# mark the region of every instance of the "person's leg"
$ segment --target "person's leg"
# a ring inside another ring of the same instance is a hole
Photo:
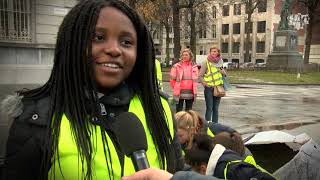
[[[185,101],[186,105],[185,110],[187,111],[192,109],[193,103],[193,99],[186,99]]]
[[[212,122],[217,123],[218,123],[218,114],[219,116],[218,111],[220,102],[221,98],[222,97],[217,97],[213,96],[213,100],[212,115]]]
[[[204,94],[205,98],[206,108],[205,119],[208,121],[212,121],[212,116],[213,100],[212,89],[207,87],[205,87],[204,90]]]
[[[182,111],[183,107],[184,99],[179,99],[179,101],[176,105],[176,113],[180,111]]]

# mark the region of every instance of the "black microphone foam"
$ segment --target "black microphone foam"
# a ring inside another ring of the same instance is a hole
[[[144,128],[138,117],[134,114],[130,112],[124,112],[119,115],[116,120],[115,127],[115,133],[118,139],[119,144],[121,149],[126,155],[132,159],[136,171],[143,169],[149,168],[149,165],[145,152],[148,149],[146,136]]]

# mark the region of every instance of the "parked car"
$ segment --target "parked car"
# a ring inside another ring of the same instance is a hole
[[[262,63],[257,63],[256,62],[255,67],[261,67],[259,68],[266,67],[266,63],[264,62]]]
[[[224,62],[223,64],[223,68],[228,69],[234,69],[238,67],[238,63],[234,62]]]

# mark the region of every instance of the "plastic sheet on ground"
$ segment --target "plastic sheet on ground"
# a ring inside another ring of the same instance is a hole
[[[305,133],[295,136],[289,134],[281,131],[266,131],[264,132],[260,132],[256,134],[244,144],[249,148],[258,164],[269,171],[273,173],[275,177],[279,178],[281,180],[320,180],[320,146],[315,142]]]

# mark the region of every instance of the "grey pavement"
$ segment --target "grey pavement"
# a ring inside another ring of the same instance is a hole
[[[291,129],[296,134],[304,133],[305,132],[315,140],[320,139],[320,130],[318,133],[318,129],[312,127],[320,127],[320,86],[296,86],[274,85],[257,85],[239,84],[237,85],[232,85],[232,89],[227,92],[227,96],[222,98],[219,110],[219,122],[232,127],[243,134],[249,134],[262,131],[271,130],[284,130],[290,132]],[[193,109],[199,112],[203,117],[205,113],[205,103],[203,95],[203,88],[199,85],[198,93],[198,97],[194,105]],[[168,83],[164,82],[164,90],[171,95],[172,93]],[[308,129],[302,128],[306,126],[307,124]],[[316,142],[320,144],[320,140]]]

